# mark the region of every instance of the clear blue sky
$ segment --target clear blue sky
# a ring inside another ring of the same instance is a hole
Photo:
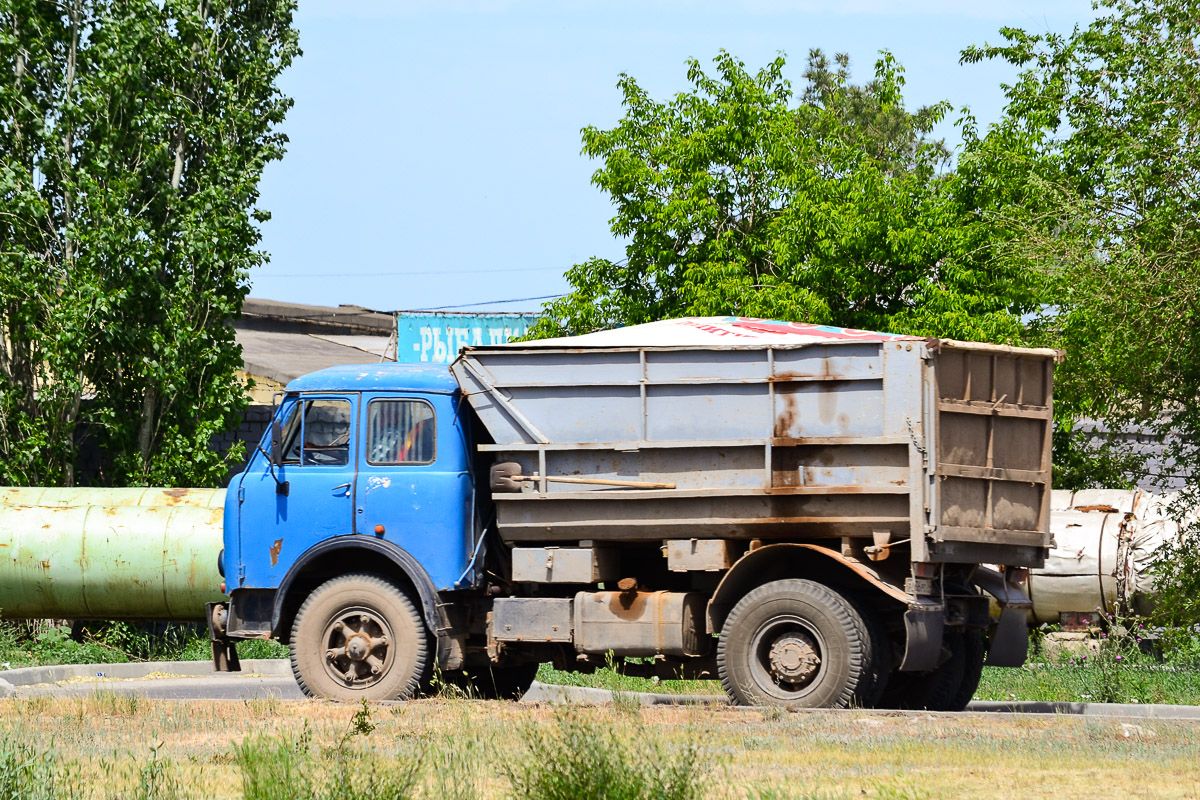
[[[983,125],[998,118],[1002,108],[1001,83],[1016,73],[1001,64],[958,66],[959,51],[967,45],[997,40],[1000,26],[1065,32],[1094,16],[1087,0],[988,2],[921,0],[749,0],[718,2],[475,0],[301,0],[297,20],[304,54],[282,78],[282,87],[296,102],[283,127],[291,140],[287,157],[267,168],[259,205],[273,214],[261,243],[272,262],[251,272],[252,296],[323,305],[354,304],[382,310],[429,308],[562,293],[566,288],[563,270],[594,255],[620,259],[624,247],[607,230],[613,207],[589,179],[596,166],[580,154],[580,128],[613,126],[623,114],[615,81],[625,71],[659,99],[687,88],[684,61],[691,56],[707,63],[722,48],[756,69],[782,51],[789,57],[788,75],[798,89],[809,48],[849,53],[854,80],[869,79],[878,50],[890,49],[907,71],[906,101],[911,108],[948,98],[956,108],[969,105]],[[539,303],[523,302],[480,310],[534,309]],[[943,133],[954,143],[954,129],[948,122]]]

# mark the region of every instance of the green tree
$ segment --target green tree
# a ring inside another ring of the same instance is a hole
[[[9,79],[0,79],[0,482],[73,484],[74,430],[83,421],[112,459],[111,483],[203,484],[218,481],[227,470],[227,458],[208,449],[212,435],[235,424],[245,404],[239,354],[229,322],[239,314],[251,267],[263,262],[257,224],[269,216],[255,207],[262,167],[283,155],[286,139],[277,129],[291,103],[277,88],[277,77],[299,52],[290,0],[66,0],[0,0],[0,60]]]
[[[1101,15],[1087,27],[1076,27],[1070,35],[1031,34],[1019,29],[1002,29],[1003,45],[973,47],[964,52],[965,62],[998,57],[1022,68],[1019,78],[1006,89],[1008,106],[998,129],[1018,132],[1044,170],[1045,187],[1054,200],[1043,206],[1045,217],[1037,226],[1018,225],[1019,258],[1055,280],[1059,287],[1054,313],[1046,316],[1046,340],[1066,349],[1068,357],[1057,375],[1057,400],[1075,416],[1105,420],[1110,426],[1149,425],[1167,442],[1179,469],[1197,473],[1200,442],[1200,335],[1200,141],[1195,134],[1200,128],[1200,3],[1171,0],[1109,0],[1098,5]],[[1056,454],[1064,467],[1063,482],[1078,483],[1137,478],[1121,472],[1136,464],[1109,461],[1099,467],[1070,425],[1059,425]]]
[[[1003,245],[982,209],[1006,208],[1014,201],[1002,180],[979,186],[949,169],[949,152],[930,132],[949,110],[945,102],[909,113],[902,102],[903,71],[888,52],[881,53],[871,82],[852,85],[845,55],[831,62],[818,50],[809,54],[804,90],[797,98],[785,75],[782,55],[752,75],[741,62],[723,51],[715,60],[716,76],[707,75],[696,60],[688,63],[689,90],[667,101],[652,100],[630,75],[621,75],[625,115],[612,130],[583,129],[584,153],[602,163],[592,181],[611,196],[617,211],[610,229],[628,241],[623,261],[594,258],[568,271],[572,293],[547,305],[547,318],[533,329],[534,336],[560,335],[675,316],[735,314],[972,339],[1018,341],[1023,335],[1022,317],[1035,312],[1045,300],[1046,282],[1022,264],[995,257]]]
[[[1193,514],[1200,503],[1200,263],[1200,54],[1200,3],[1175,0],[1109,0],[1098,5],[1101,15],[1087,27],[1076,27],[1070,35],[1031,34],[1019,29],[1003,29],[1004,44],[967,49],[963,59],[1001,58],[1024,69],[1007,91],[1008,103],[1004,126],[1022,130],[1035,140],[1045,163],[1053,164],[1057,223],[1025,239],[1026,260],[1057,276],[1063,287],[1056,314],[1048,318],[1047,334],[1069,354],[1059,374],[1057,396],[1079,415],[1102,419],[1112,426],[1132,425],[1151,428],[1165,444],[1175,472],[1191,476],[1173,511],[1185,522],[1179,539],[1161,550],[1155,564],[1159,593],[1158,620],[1190,638],[1200,615],[1200,527]],[[1063,452],[1064,480],[1081,484],[1141,477],[1135,465],[1108,458],[1097,468],[1096,454],[1081,444],[1079,431],[1060,424],[1055,453]]]

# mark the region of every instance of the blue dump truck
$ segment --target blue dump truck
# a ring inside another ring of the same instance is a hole
[[[328,698],[382,700],[415,697],[441,683],[465,685],[484,697],[516,697],[528,688],[540,663],[585,672],[610,663],[630,674],[719,679],[734,703],[787,706],[962,709],[975,691],[984,663],[1016,667],[1026,659],[1028,598],[1020,588],[1027,569],[1041,567],[1049,549],[1052,374],[1058,352],[913,337],[744,318],[686,318],[567,338],[466,348],[452,365],[357,365],[323,370],[291,382],[279,399],[270,431],[226,496],[221,570],[228,598],[207,608],[216,668],[237,669],[236,641],[272,637],[288,644],[296,680],[307,694]]]

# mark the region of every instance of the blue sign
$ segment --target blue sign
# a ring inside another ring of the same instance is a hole
[[[501,344],[522,336],[541,316],[534,313],[496,313],[492,314],[417,312],[397,312],[396,317],[397,343],[397,361],[405,363],[426,362],[447,364],[453,361],[463,347],[497,344]]]

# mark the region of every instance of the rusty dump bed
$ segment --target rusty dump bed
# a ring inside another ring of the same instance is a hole
[[[467,349],[452,368],[466,396],[495,442],[479,448],[520,467],[519,491],[495,492],[499,533],[508,542],[644,541],[686,538],[796,540],[865,537],[898,543],[911,539],[911,558],[920,561],[1041,566],[1049,545],[1051,389],[1056,352],[776,323],[791,329],[739,333],[738,322],[766,325],[764,321],[704,318],[655,323],[575,338]],[[659,488],[583,483],[579,479],[661,484]],[[706,336],[705,326],[735,333]]]

